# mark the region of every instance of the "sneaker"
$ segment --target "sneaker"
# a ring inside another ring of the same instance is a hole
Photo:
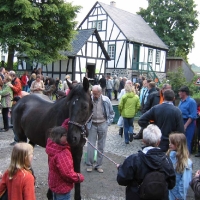
[[[129,142],[125,142],[125,144],[129,144]]]
[[[96,168],[94,169],[100,173],[103,173],[103,169],[101,168]]]
[[[133,140],[133,134],[130,134],[129,137],[129,141],[132,142]]]
[[[85,170],[88,172],[92,172],[93,171],[92,167],[89,167]]]
[[[200,153],[197,153],[196,155],[195,153],[195,157],[200,157]]]
[[[1,129],[0,128],[0,132],[6,132],[10,129],[3,129],[5,128]]]

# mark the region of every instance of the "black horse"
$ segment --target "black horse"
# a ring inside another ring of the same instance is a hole
[[[34,94],[28,95],[19,100],[17,104],[14,107],[12,112],[13,128],[19,139],[21,141],[27,142],[27,137],[30,143],[34,145],[37,144],[45,148],[48,135],[48,130],[55,126],[60,126],[66,118],[70,118],[67,140],[71,147],[72,154],[74,163],[74,168],[76,172],[80,172],[80,164],[83,151],[83,147],[86,141],[84,137],[87,137],[86,124],[90,119],[92,114],[92,102],[90,97],[89,88],[89,82],[87,78],[84,77],[83,84],[79,84],[75,86],[68,82],[69,87],[71,91],[67,96],[62,98],[58,100],[54,103],[47,99],[43,99],[43,95],[36,95]],[[75,192],[74,196],[75,200],[81,200],[80,189],[80,182],[75,185]]]

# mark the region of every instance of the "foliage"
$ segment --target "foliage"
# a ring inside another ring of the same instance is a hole
[[[183,72],[183,69],[180,67],[178,67],[176,71],[172,71],[168,73],[168,77],[169,83],[172,87],[172,88],[174,91],[176,95],[178,95],[178,91],[181,86],[186,85],[187,85],[187,82]]]
[[[196,98],[195,95],[196,97],[199,93],[200,96],[199,91],[199,86],[198,86],[195,84],[198,78],[198,77],[199,76],[195,75],[190,83],[187,84],[188,88],[189,86],[190,94],[191,96]]]
[[[172,88],[174,91],[176,95],[177,98],[178,96],[178,91],[180,87],[184,85],[189,87],[190,93],[190,95],[194,97],[194,96],[198,96],[199,95],[200,97],[199,88],[195,83],[198,77],[197,75],[194,76],[191,82],[187,82],[183,72],[183,70],[180,66],[176,71],[169,72],[168,75],[168,80],[165,82],[163,82],[163,84],[166,83],[166,82],[170,84],[171,84]]]
[[[74,6],[70,3],[65,3],[64,0],[43,0],[39,1],[25,0],[0,0],[0,45],[3,50],[9,52],[8,59],[8,67],[12,69],[13,62],[13,56],[16,51],[23,54],[26,58],[28,57],[32,60],[38,61],[44,64],[54,61],[63,57],[60,53],[61,50],[69,50],[71,41],[76,33],[75,28],[77,22],[74,21],[76,16],[80,9],[80,6]]]
[[[196,93],[195,92],[192,96],[192,98],[200,100],[200,92]]]
[[[18,62],[14,62],[13,65],[13,70],[16,71],[17,71],[18,67]]]
[[[200,24],[197,19],[198,13],[196,9],[195,11],[196,5],[194,4],[194,0],[149,0],[149,4],[147,9],[140,8],[140,11],[138,12],[150,26],[158,35],[164,42],[169,48],[168,56],[182,57],[187,61],[187,57],[190,51],[194,46],[193,34]]]

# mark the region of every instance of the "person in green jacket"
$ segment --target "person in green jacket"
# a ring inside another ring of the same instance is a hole
[[[5,132],[9,130],[9,122],[8,118],[9,108],[13,107],[12,106],[12,101],[11,101],[13,98],[13,92],[10,86],[9,85],[11,84],[11,80],[12,80],[11,76],[5,76],[4,80],[4,84],[2,88],[2,90],[0,90],[1,99],[2,109],[2,113],[4,128],[2,128],[1,127],[0,132]]]
[[[121,99],[118,107],[120,115],[123,117],[124,121],[124,132],[125,144],[129,144],[129,140],[131,143],[133,140],[133,125],[134,117],[137,113],[140,107],[140,105],[139,96],[135,94],[134,86],[129,85],[131,84],[126,84],[125,87],[126,94],[123,95]]]

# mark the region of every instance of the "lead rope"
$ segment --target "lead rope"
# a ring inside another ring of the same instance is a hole
[[[99,150],[92,144],[91,143],[85,136],[86,141],[95,149],[103,156],[113,163],[117,166],[118,164],[111,159],[107,156],[101,152],[99,151],[101,150]]]

